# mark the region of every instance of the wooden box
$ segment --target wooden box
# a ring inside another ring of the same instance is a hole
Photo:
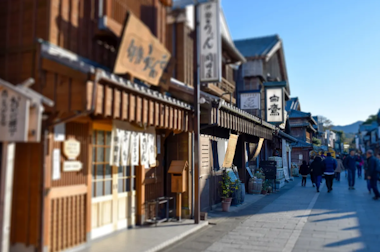
[[[186,191],[187,189],[187,172],[188,162],[184,160],[175,160],[171,162],[168,173],[171,174],[171,191],[174,193],[182,193]]]

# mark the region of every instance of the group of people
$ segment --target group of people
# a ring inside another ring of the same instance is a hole
[[[344,170],[346,171],[346,176],[348,179],[348,184],[349,190],[355,190],[355,185],[356,169],[358,172],[358,178],[362,177],[362,170],[364,166],[365,178],[367,181],[367,188],[369,192],[373,191],[375,200],[380,199],[380,194],[377,187],[377,181],[379,180],[380,170],[380,152],[376,158],[372,150],[367,150],[365,159],[360,155],[355,155],[355,150],[351,150],[349,156],[341,158],[338,154],[335,160],[329,152],[326,157],[322,151],[321,155],[317,154],[315,157],[311,157],[311,160],[309,164],[304,160],[300,168],[300,173],[302,176],[302,186],[306,186],[307,177],[310,173],[311,180],[314,188],[316,186],[318,193],[323,179],[325,177],[327,189],[329,193],[333,190],[333,184],[334,178],[339,182],[341,177],[340,173]]]

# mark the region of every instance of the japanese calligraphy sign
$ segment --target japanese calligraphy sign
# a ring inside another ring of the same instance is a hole
[[[277,123],[281,123],[280,124],[284,122],[284,94],[283,96],[284,91],[282,87],[278,87],[280,88],[267,88],[266,91],[266,116],[267,122]]]
[[[30,103],[28,98],[10,89],[0,86],[0,141],[8,141],[23,142],[28,140],[29,107]]]
[[[260,109],[260,101],[261,103],[260,97],[260,93],[258,92],[245,92],[240,94],[240,108],[244,110],[247,110]]]
[[[132,13],[128,13],[128,17],[124,28],[120,45],[114,69],[114,73],[121,74],[129,73],[134,76],[153,85],[158,85],[162,74],[166,67],[171,56],[169,52],[150,31],[148,27],[144,24],[136,17]]]
[[[220,17],[219,12],[220,10],[219,1],[215,0],[210,2],[204,3],[199,5],[198,9],[199,13],[199,41],[198,39],[200,58],[200,81],[209,83],[210,82],[221,82],[221,46],[220,23]]]
[[[111,146],[110,165],[112,165],[119,166],[120,162],[120,155],[121,143],[123,136],[124,138],[124,133],[122,130],[115,128],[114,128],[112,132]]]
[[[71,160],[73,160],[77,158],[80,154],[80,142],[74,139],[70,139],[63,142],[63,152],[66,157]]]

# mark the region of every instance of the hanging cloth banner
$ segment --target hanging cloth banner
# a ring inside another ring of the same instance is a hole
[[[155,134],[148,134],[148,142],[149,160],[149,165],[152,167],[156,166],[156,156],[155,139]]]
[[[264,140],[264,138],[260,138],[258,144],[256,151],[254,155],[254,158],[252,159],[256,159],[257,157],[260,153]]]
[[[126,166],[128,165],[130,149],[130,140],[131,132],[129,131],[125,131],[124,129],[121,139],[121,164],[122,166]]]
[[[223,162],[223,166],[224,168],[228,168],[232,167],[232,165],[235,153],[237,141],[238,139],[238,135],[231,134],[229,139],[226,154]]]
[[[285,139],[282,139],[282,154],[283,170],[285,177],[286,180],[289,180],[290,179],[288,167],[287,156],[287,147],[286,149],[287,143]]]
[[[113,166],[111,165],[119,166],[120,160],[120,139],[123,133],[123,131],[119,129],[115,128],[114,128],[112,132],[111,147],[110,152],[110,165]]]
[[[149,168],[149,160],[148,145],[147,140],[148,142],[148,134],[144,133],[140,133],[140,164],[144,166],[145,168]]]
[[[221,168],[222,165],[224,161],[226,153],[227,148],[227,144],[228,144],[227,140],[223,139],[218,139],[217,142],[218,161],[219,167],[217,168]]]
[[[132,132],[130,136],[130,140],[131,146],[130,144],[131,151],[130,149],[131,159],[131,164],[132,166],[136,166],[139,165],[139,138],[141,133],[133,132]]]

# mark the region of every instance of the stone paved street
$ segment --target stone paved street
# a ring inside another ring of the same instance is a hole
[[[300,186],[300,178],[285,187],[281,192],[264,197],[246,208],[236,213],[232,213],[228,218],[221,219],[214,221],[210,219],[211,225],[171,247],[162,251],[167,252],[177,252],[204,251],[209,252],[226,251],[230,252],[241,251],[280,251],[293,252],[338,251],[380,251],[380,202],[373,201],[366,188],[366,182],[362,179],[356,179],[356,190],[352,191],[348,190],[347,182],[343,172],[341,182],[334,182],[334,190],[328,194],[324,185],[318,195],[312,187],[309,180],[306,188]]]

